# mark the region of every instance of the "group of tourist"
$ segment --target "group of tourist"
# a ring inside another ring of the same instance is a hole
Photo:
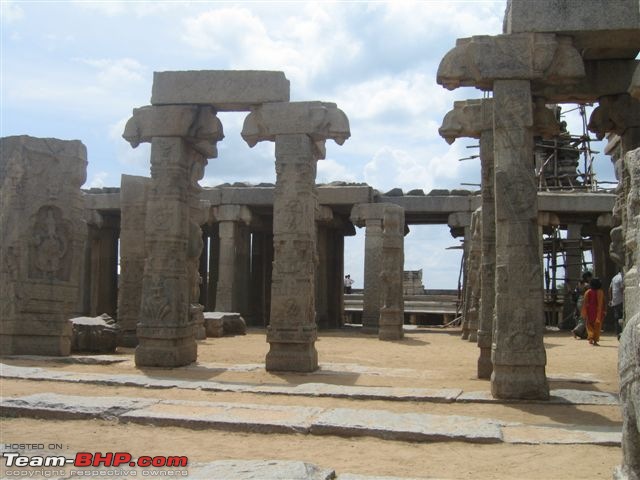
[[[598,346],[606,310],[606,302],[601,280],[592,276],[591,272],[585,271],[574,292],[574,300],[576,304],[575,314],[577,323],[572,332],[576,339],[587,339],[592,346]],[[609,304],[612,310],[615,331],[619,339],[623,314],[623,290],[624,286],[622,273],[618,272],[612,279],[609,288]]]

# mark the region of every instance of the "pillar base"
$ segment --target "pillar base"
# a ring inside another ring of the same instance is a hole
[[[520,366],[494,365],[491,377],[491,392],[494,398],[507,399],[538,400],[549,400],[549,387],[546,378],[544,366],[535,366],[528,365]]]
[[[478,338],[477,331],[478,330],[471,330],[469,333],[468,337],[468,341],[470,342],[477,343]]]
[[[13,335],[0,335],[0,355],[29,355],[52,356],[69,356],[71,351],[71,336]]]
[[[197,355],[197,345],[194,338],[186,339],[168,339],[164,340],[154,339],[150,341],[141,340],[135,351],[135,364],[139,367],[145,366],[152,367],[178,367],[188,365],[196,361]]]
[[[290,372],[303,372],[307,373],[316,371],[319,367],[318,362],[318,354],[316,349],[314,343],[270,343],[270,349],[266,356],[265,362],[267,371]]]
[[[493,364],[491,360],[491,347],[485,348],[480,347],[480,355],[478,359],[477,366],[477,377],[480,379],[490,379],[493,371]]]
[[[380,317],[378,335],[379,340],[390,341],[399,340],[403,338],[403,331],[404,315],[402,311],[398,309],[383,307],[380,312]]]

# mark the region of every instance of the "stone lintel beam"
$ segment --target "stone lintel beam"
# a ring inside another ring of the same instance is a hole
[[[538,211],[538,219],[537,221],[539,226],[551,226],[556,227],[560,225],[560,220],[557,214],[552,212],[548,212]]]
[[[350,136],[348,117],[333,103],[314,101],[311,102],[286,102],[266,104],[260,106],[253,110],[245,119],[241,135],[251,148],[261,141],[275,141],[277,135],[306,134],[311,138],[315,147],[315,154],[318,159],[324,159],[326,154],[324,143],[326,139],[332,139],[341,146]]]
[[[473,99],[454,102],[454,108],[445,115],[442,125],[438,131],[448,144],[452,144],[456,139],[466,137],[479,139],[482,133],[493,129],[493,99]],[[536,99],[533,111],[534,133],[546,138],[550,138],[560,133],[560,125],[551,109],[546,108],[544,99]]]
[[[605,96],[600,98],[598,107],[594,109],[589,120],[588,128],[591,132],[595,133],[598,140],[602,140],[607,133],[614,133],[618,135],[623,135],[628,128],[640,127],[640,100],[633,97],[626,93],[621,95]]]
[[[492,90],[494,80],[543,80],[548,84],[573,84],[585,75],[583,61],[579,53],[572,44],[571,37],[540,33],[518,33],[508,35],[480,36],[458,39],[455,47],[446,54],[440,63],[437,74],[437,82],[450,90],[463,86],[473,86],[482,90]]]
[[[222,124],[216,115],[216,111],[210,106],[180,105],[169,105],[165,106],[146,106],[134,109],[133,114],[126,124],[123,136],[135,149],[142,142],[150,143],[154,137],[181,137],[190,143],[200,153],[207,158],[215,158],[217,154],[216,142],[224,138]]]
[[[179,104],[186,104],[211,105],[218,111],[250,111],[254,106],[269,102],[284,102],[289,101],[290,91],[290,85],[283,72],[277,71],[242,71],[206,70],[204,71],[176,71],[154,72],[151,102],[154,105]]]
[[[224,205],[215,206],[211,208],[211,215],[213,222],[221,222],[226,221],[237,222],[241,222],[247,226],[251,224],[253,216],[249,208],[243,205],[234,205],[226,204]]]
[[[550,103],[592,103],[602,96],[628,93],[629,86],[634,72],[639,62],[632,59],[614,60],[609,59],[605,60],[584,60],[585,76],[573,85],[553,85],[543,82],[533,81],[531,87],[533,96],[543,97]]]
[[[472,212],[456,212],[449,214],[447,222],[448,226],[452,229],[459,228],[467,228],[471,226],[471,222]]]

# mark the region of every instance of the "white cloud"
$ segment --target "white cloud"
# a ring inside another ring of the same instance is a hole
[[[3,0],[0,3],[0,17],[3,23],[9,24],[21,20],[24,16],[24,11],[15,1],[9,0]]]
[[[357,178],[353,172],[349,171],[349,169],[339,162],[333,159],[325,159],[317,162],[317,170],[316,183],[329,183],[335,181],[356,182]]]
[[[116,86],[120,87],[125,83],[144,82],[147,69],[135,59],[128,58],[108,59],[103,58],[101,59],[78,59],[78,61],[91,67],[95,70],[97,83],[104,87],[112,87]]]
[[[101,188],[109,185],[105,182],[110,176],[109,172],[103,171],[99,171],[94,174],[89,181],[85,184],[85,188]]]

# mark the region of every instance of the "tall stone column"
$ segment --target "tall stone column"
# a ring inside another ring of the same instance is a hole
[[[565,254],[566,264],[564,268],[565,273],[564,286],[564,292],[563,313],[558,325],[560,329],[572,329],[575,325],[575,321],[574,317],[575,309],[575,304],[572,300],[572,293],[581,277],[581,263],[582,259],[580,242],[582,237],[581,234],[581,224],[568,224],[567,227],[566,241],[564,250]]]
[[[222,127],[211,107],[184,106],[153,106],[136,109],[125,128],[124,137],[135,148],[140,142],[151,142],[151,182],[148,196],[145,227],[146,257],[142,286],[140,315],[137,330],[138,342],[135,356],[136,366],[151,366],[174,367],[188,364],[196,360],[197,352],[191,306],[199,297],[199,281],[198,266],[202,243],[202,233],[200,227],[204,220],[203,210],[200,205],[198,181],[202,178],[207,159],[216,156],[215,142],[222,138]]]
[[[331,137],[340,145],[350,136],[347,118],[335,105],[321,102],[267,103],[255,109],[245,120],[242,135],[249,145],[253,146],[259,141],[268,140],[275,141],[276,167],[276,183],[273,214],[274,254],[272,278],[270,323],[267,329],[267,341],[271,344],[266,359],[266,369],[270,371],[295,371],[310,372],[318,369],[318,358],[315,346],[317,331],[315,320],[315,275],[317,262],[316,249],[316,222],[317,195],[315,185],[316,161],[325,157],[324,141]]]
[[[483,217],[481,207],[472,213],[471,223],[470,244],[468,255],[468,277],[466,280],[467,299],[466,318],[468,333],[468,340],[471,342],[477,342],[478,338],[477,334],[479,325],[479,315],[481,290],[481,269],[482,251],[481,238]]]
[[[478,345],[480,352],[477,364],[477,378],[490,379],[493,369],[491,358],[491,352],[493,336],[493,326],[495,299],[495,204],[494,185],[494,143],[492,130],[483,130],[480,136],[480,152],[482,189],[481,194],[482,198],[481,269],[481,292],[480,309],[478,325]]]
[[[246,315],[248,308],[248,297],[250,266],[250,233],[248,225],[251,221],[251,213],[246,206],[236,205],[221,205],[213,209],[214,218],[218,223],[219,241],[218,277],[215,310],[225,312],[238,312]]]
[[[87,233],[83,198],[80,188],[86,179],[86,148],[81,142],[23,136],[0,138],[0,256],[0,355],[47,355],[64,356],[70,353],[72,329],[69,319],[77,314],[81,290],[83,254]]]
[[[271,263],[273,256],[273,239],[271,234],[267,232],[254,232],[252,233],[251,274],[250,305],[252,312],[247,320],[248,324],[255,326],[266,327],[268,323],[269,314],[268,309],[270,293],[269,289],[270,283]]]
[[[118,248],[119,226],[118,218],[113,216],[101,215],[102,219],[99,226],[90,226],[89,230],[91,275],[91,286],[90,315],[97,316],[105,313],[113,317],[116,317],[117,305],[118,275],[117,269],[118,265]]]
[[[492,349],[493,371],[491,379],[492,394],[498,398],[527,398],[546,399],[550,395],[545,373],[546,355],[543,342],[544,326],[542,274],[538,249],[540,241],[537,222],[537,192],[532,164],[533,154],[533,118],[530,82],[526,80],[495,80],[494,85],[494,142],[495,176],[496,250],[496,292],[494,334]]]
[[[118,294],[118,324],[122,332],[121,345],[127,347],[134,347],[138,344],[136,332],[140,308],[145,258],[145,230],[140,227],[145,225],[147,196],[151,178],[122,175],[120,195],[121,207],[120,260],[120,272]]]
[[[367,333],[378,333],[380,340],[402,339],[402,329],[404,313],[403,294],[402,288],[403,280],[404,210],[393,204],[377,203],[375,204],[358,204],[353,207],[350,220],[358,227],[366,227],[365,246],[365,267],[363,311],[363,330]]]

